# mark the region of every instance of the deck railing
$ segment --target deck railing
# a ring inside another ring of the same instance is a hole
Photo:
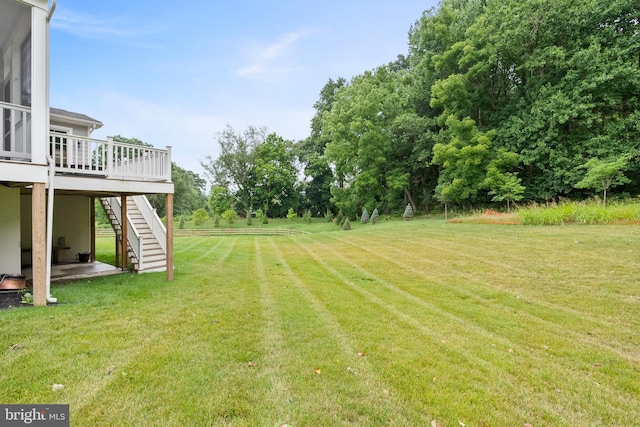
[[[50,132],[50,153],[55,163],[55,172],[104,176],[108,179],[154,181],[171,181],[171,154],[170,147],[163,149],[116,142],[110,138],[106,141],[73,135]]]
[[[52,131],[49,140],[49,154],[55,163],[55,171],[61,173],[91,175],[101,176],[110,179],[146,181],[171,181],[171,146],[163,149],[117,142],[109,137],[107,141]],[[0,101],[0,160],[6,160],[22,162],[32,162],[31,108]]]
[[[31,145],[31,112],[30,108],[4,102],[0,102],[0,159],[5,160],[25,161],[32,162]]]

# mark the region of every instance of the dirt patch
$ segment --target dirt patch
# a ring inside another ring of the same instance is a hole
[[[0,310],[5,310],[18,307],[31,306],[28,304],[23,304],[21,301],[23,294],[22,292],[14,291],[0,291]]]

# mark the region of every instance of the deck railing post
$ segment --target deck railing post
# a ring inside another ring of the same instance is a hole
[[[114,157],[113,152],[114,146],[112,137],[107,137],[107,141],[106,170],[106,176],[108,177],[112,175],[113,171]]]
[[[166,162],[165,166],[164,177],[167,181],[171,180],[172,169],[171,152],[171,146],[166,146],[166,151],[167,149],[166,156]]]

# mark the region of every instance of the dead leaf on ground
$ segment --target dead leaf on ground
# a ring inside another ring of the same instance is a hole
[[[512,349],[508,349],[509,354],[510,353],[514,353],[514,350]]]
[[[112,373],[115,369],[115,366],[111,365],[113,366],[108,367],[106,371],[107,375],[108,374]]]
[[[462,427],[466,427],[466,424],[459,420],[458,421],[459,425]]]
[[[20,344],[19,343],[15,344],[9,347],[9,350],[18,350],[23,348],[24,347]]]
[[[529,423],[526,423],[522,426],[525,427],[533,427],[533,425]]]
[[[354,369],[350,367],[347,367],[347,371],[354,374],[357,374],[357,371]]]
[[[316,375],[320,375],[321,374],[321,370],[320,368],[316,368],[314,371]]]
[[[363,352],[359,352],[356,354],[360,357],[363,357],[367,355]]]
[[[257,364],[252,361],[250,361],[249,363],[248,361],[248,366],[251,367],[255,367],[256,365]]]
[[[432,420],[431,425],[431,427],[441,427],[441,424],[435,420]]]

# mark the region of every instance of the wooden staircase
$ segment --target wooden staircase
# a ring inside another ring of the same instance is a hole
[[[166,271],[166,230],[156,213],[151,207],[145,196],[127,196],[127,238],[127,254],[129,262],[136,273]],[[110,221],[118,239],[121,240],[122,233],[121,206],[120,197],[106,197],[99,199]]]

